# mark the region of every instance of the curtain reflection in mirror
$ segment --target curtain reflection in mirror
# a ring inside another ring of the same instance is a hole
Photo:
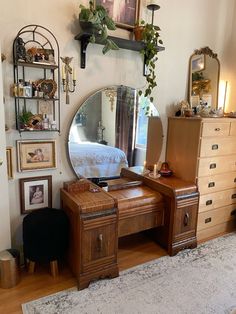
[[[136,119],[136,107],[137,100],[136,102],[137,97],[136,90],[130,87],[121,86],[117,88],[117,98],[116,121],[116,142],[115,146],[119,148],[124,151],[127,157],[128,162],[129,166],[132,166],[134,162],[134,146]]]

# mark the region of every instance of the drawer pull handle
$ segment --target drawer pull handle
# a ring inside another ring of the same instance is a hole
[[[234,180],[234,183],[236,183],[236,177]]]
[[[189,217],[190,219],[189,213],[185,213],[184,218],[184,226],[187,226],[189,223]]]
[[[215,128],[215,131],[220,131],[222,129],[219,128]]]
[[[100,253],[102,249],[103,239],[103,235],[101,234],[99,234],[98,239],[98,247],[97,248]]]
[[[206,206],[211,205],[212,204],[212,200],[207,200],[206,202]]]
[[[231,198],[234,199],[236,198],[236,194],[232,194]]]
[[[236,216],[236,209],[235,209],[231,212],[231,216]]]
[[[213,146],[212,144],[212,150],[218,150],[218,144],[214,144]]]
[[[206,224],[212,222],[210,221],[212,220],[210,216],[209,218],[205,219],[205,222]]]
[[[215,182],[210,182],[208,185],[209,188],[215,187]]]
[[[216,163],[212,163],[211,165],[210,163],[210,169],[215,169],[216,167]]]

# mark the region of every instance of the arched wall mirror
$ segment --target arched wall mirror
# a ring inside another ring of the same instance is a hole
[[[219,80],[220,76],[220,63],[216,53],[214,53],[209,47],[205,47],[195,51],[191,56],[189,62],[188,94],[189,100],[191,107],[195,107],[202,103],[206,104],[213,109],[217,109],[218,107]]]
[[[157,162],[161,154],[162,144],[162,126],[158,111],[153,104],[143,97],[139,97],[136,89],[126,86],[108,86],[96,92],[85,100],[74,115],[69,131],[68,142],[68,153],[71,165],[74,171],[78,177],[82,176],[88,178],[112,178],[119,177],[121,168],[137,165],[143,165],[144,160],[146,160],[146,149],[150,144],[148,138],[155,136],[156,146],[154,150],[155,158]],[[157,131],[153,134],[153,126]]]

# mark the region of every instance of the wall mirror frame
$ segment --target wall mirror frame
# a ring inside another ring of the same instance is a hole
[[[200,49],[196,49],[192,55],[190,56],[189,63],[188,88],[188,100],[192,108],[200,104],[201,101],[205,103],[213,109],[218,109],[219,86],[220,72],[220,62],[216,54],[209,47],[205,47]]]
[[[92,94],[80,105],[75,113],[69,128],[68,137],[68,158],[73,170],[78,177],[84,177],[92,179],[111,179],[119,177],[122,168],[139,165],[143,165],[147,157],[153,165],[151,157],[158,161],[162,150],[163,132],[161,120],[158,112],[154,105],[146,98],[138,96],[138,91],[134,88],[122,85],[106,86]],[[150,157],[150,149],[152,145],[152,156]],[[152,138],[152,143],[148,140]],[[153,145],[154,140],[155,146]]]

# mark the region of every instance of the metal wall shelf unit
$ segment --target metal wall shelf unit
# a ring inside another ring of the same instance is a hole
[[[40,25],[31,24],[22,28],[17,34],[13,43],[13,55],[14,77],[14,86],[18,86],[20,79],[23,82],[31,81],[32,82],[43,81],[46,87],[45,88],[49,90],[53,87],[55,90],[55,95],[51,95],[48,90],[42,95],[23,96],[18,94],[14,94],[15,102],[16,128],[19,132],[49,131],[60,132],[60,55],[58,41],[51,31]],[[47,114],[54,123],[53,129],[49,127],[48,129],[22,127],[19,118],[23,109],[27,111],[32,111],[33,114],[39,116],[47,113],[39,112],[39,103],[44,101],[47,102],[49,110]],[[28,52],[31,49],[42,52],[42,59],[34,61],[35,55],[30,59]],[[19,37],[23,43],[21,48],[25,51],[25,58],[19,58]],[[51,54],[52,60],[45,60],[43,52]]]

